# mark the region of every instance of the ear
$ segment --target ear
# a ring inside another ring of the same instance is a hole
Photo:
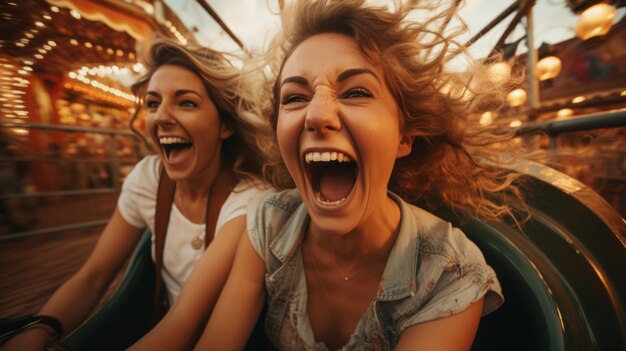
[[[406,156],[409,155],[412,149],[413,139],[414,141],[414,136],[407,136],[405,135],[401,137],[400,142],[399,144],[396,158],[401,158]]]
[[[224,140],[231,136],[234,132],[230,125],[227,123],[222,122],[221,124],[220,122],[220,139],[223,140]]]

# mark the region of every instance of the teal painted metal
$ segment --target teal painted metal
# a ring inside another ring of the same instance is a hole
[[[73,332],[62,340],[63,344],[72,350],[78,351],[85,350],[122,350],[127,348],[147,332],[151,327],[152,297],[154,290],[154,267],[151,257],[150,233],[146,232],[138,245],[122,282],[119,287],[107,302],[86,321]]]
[[[482,250],[488,263],[495,269],[502,286],[506,301],[500,309],[482,319],[472,350],[531,350],[535,351],[590,350],[626,350],[626,282],[624,271],[626,264],[626,225],[623,218],[593,191],[582,184],[562,174],[542,165],[523,162],[517,170],[528,175],[525,179],[531,218],[520,230],[512,222],[484,222],[470,216],[461,218],[444,211],[438,214],[459,226]],[[73,350],[98,350],[121,349],[131,344],[149,329],[154,278],[154,270],[150,256],[150,241],[147,235],[141,242],[122,285],[110,300],[90,319],[63,341]]]
[[[488,262],[494,267],[502,284],[506,300],[501,309],[483,318],[473,349],[480,350],[626,350],[626,315],[624,309],[626,301],[626,281],[624,271],[626,264],[626,232],[624,219],[595,193],[580,183],[563,187],[562,176],[543,166],[534,165],[535,171],[526,180],[530,190],[528,200],[532,217],[520,230],[511,223],[481,223],[469,217],[461,227],[483,251]]]
[[[541,253],[521,239],[518,232],[511,235],[503,235],[500,228],[470,219],[462,228],[467,234],[482,250],[488,263],[494,267],[502,286],[505,297],[505,303],[499,310],[483,318],[473,348],[475,350],[565,350],[566,337],[563,333],[559,307],[554,301],[552,289],[536,265],[537,259],[541,257]]]

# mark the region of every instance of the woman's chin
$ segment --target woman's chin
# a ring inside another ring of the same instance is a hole
[[[314,227],[321,231],[330,235],[344,235],[354,230],[360,221],[363,210],[359,205],[364,205],[363,201],[358,201],[354,188],[349,194],[340,199],[331,201],[324,199],[319,193],[313,192],[309,192],[307,208],[312,220]]]

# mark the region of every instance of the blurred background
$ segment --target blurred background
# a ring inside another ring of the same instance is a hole
[[[128,124],[137,98],[131,94],[129,87],[144,69],[136,51],[154,32],[178,40],[181,44],[194,43],[229,52],[240,53],[264,50],[280,26],[280,10],[287,4],[281,0],[0,0],[0,268],[0,316],[34,313],[53,290],[83,263],[112,212],[124,179],[136,162],[149,152],[142,140],[129,131]],[[526,80],[511,88],[505,105],[473,117],[483,125],[500,124],[517,130],[520,140],[539,150],[561,150],[565,156],[547,161],[555,168],[594,189],[623,216],[626,212],[626,1],[556,0],[470,0],[463,2],[451,1],[447,4],[461,7],[460,14],[471,30],[459,39],[470,47],[471,55],[490,62],[498,55],[506,60],[489,66],[494,82],[524,71]],[[462,71],[466,65],[461,58],[449,61],[449,69]],[[371,1],[376,4],[393,6],[393,1]],[[450,23],[451,29],[460,23]]]

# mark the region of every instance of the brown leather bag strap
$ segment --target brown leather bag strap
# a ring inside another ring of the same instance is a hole
[[[176,187],[176,183],[169,178],[164,168],[161,171],[157,193],[156,204],[154,233],[155,259],[155,271],[156,275],[152,317],[153,326],[157,324],[163,317],[167,311],[167,300],[165,300],[163,284],[161,272],[163,267],[163,262],[164,246]],[[211,243],[214,237],[217,220],[222,207],[235,185],[235,181],[227,170],[221,170],[215,181],[209,189],[209,197],[207,201],[205,220],[205,249]]]
[[[163,292],[164,293],[162,277],[161,273],[163,265],[163,260],[164,246],[176,187],[176,183],[169,178],[164,168],[161,171],[157,193],[155,214],[154,235],[155,237],[154,242],[155,274],[155,288],[153,306],[152,319],[153,325],[156,325],[165,314],[167,310],[167,300],[164,300]]]
[[[216,179],[210,188],[209,193],[210,197],[207,200],[205,223],[205,249],[211,243],[214,237],[217,221],[222,207],[235,185],[235,181],[228,171],[224,170],[221,170]]]

